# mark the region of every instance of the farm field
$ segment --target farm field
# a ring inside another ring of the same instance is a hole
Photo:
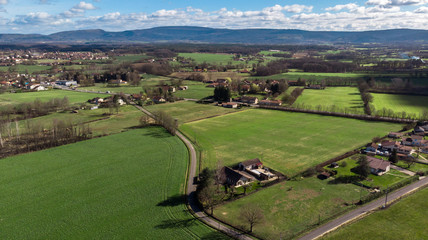
[[[143,54],[129,54],[121,56],[116,56],[114,57],[114,61],[116,64],[124,62],[133,62],[144,59],[149,58],[150,56]]]
[[[177,137],[173,137],[160,128],[146,128],[63,146],[46,150],[3,159],[0,163],[0,198],[1,226],[0,239],[26,239],[30,238],[45,239],[139,238],[188,239],[219,239],[223,237],[193,218],[187,211],[183,197],[188,157],[187,148]]]
[[[368,73],[319,73],[307,72],[293,71],[289,71],[291,72],[284,73],[268,76],[263,77],[257,76],[249,77],[249,79],[270,79],[275,80],[284,79],[293,80],[297,80],[300,78],[310,80],[322,80],[328,78],[362,78],[368,76],[378,77],[377,76],[385,77],[387,75]],[[391,77],[401,77],[399,76],[405,77],[409,75],[403,74],[397,74],[395,75],[391,75]]]
[[[84,87],[80,87],[77,89],[82,90],[84,90],[98,92],[104,93],[108,91],[112,93],[119,93],[121,92],[127,94],[139,93],[144,90],[143,89],[141,86],[134,86],[126,85],[122,85],[119,87],[109,87],[105,86],[108,84],[100,83],[96,83],[95,86]]]
[[[332,240],[347,239],[351,240],[364,239],[399,239],[403,240],[424,239],[428,236],[428,228],[424,227],[428,224],[428,219],[423,213],[428,207],[428,203],[426,200],[428,197],[428,188],[421,190],[389,207],[388,209],[376,212],[358,221],[343,227],[329,234],[322,238],[324,240]]]
[[[361,110],[362,113],[364,113],[363,107],[363,103],[359,92],[357,88],[351,87],[328,87],[324,90],[306,89],[304,90],[301,96],[298,97],[295,103],[300,104],[311,105],[312,109],[316,109],[316,105],[320,105],[324,107],[335,106],[342,109],[345,108],[349,108],[353,110]]]
[[[16,71],[20,73],[24,73],[27,72],[31,74],[35,72],[38,72],[51,69],[51,66],[33,65],[26,65],[18,64],[20,65],[16,65]],[[1,71],[5,72],[9,70],[10,67],[8,66],[0,66],[0,71]],[[15,68],[15,66],[12,67]]]
[[[215,168],[218,159],[228,166],[237,164],[242,161],[254,158],[261,158],[266,166],[290,176],[302,171],[310,167],[365,144],[376,136],[384,136],[390,131],[398,131],[402,125],[387,123],[371,122],[335,117],[331,117],[312,114],[296,113],[268,110],[253,109],[181,125],[180,129],[198,143],[204,150],[203,167]],[[361,129],[370,129],[365,132]]]
[[[50,91],[31,92],[21,93],[5,93],[0,95],[0,106],[11,104],[16,104],[35,101],[33,100],[39,99],[43,102],[48,101],[55,98],[64,98],[66,95],[70,103],[81,103],[86,101],[95,97],[104,97],[109,96],[105,94],[76,92],[75,91],[55,90]]]
[[[376,110],[378,111],[384,108],[393,110],[395,112],[400,112],[413,113],[417,116],[425,111],[428,111],[428,96],[416,96],[408,95],[390,94],[386,94],[372,93],[373,97],[373,104]]]
[[[225,108],[208,104],[200,104],[190,101],[180,101],[173,103],[157,104],[144,107],[148,110],[152,112],[157,111],[164,111],[168,113],[173,117],[178,119],[179,123],[180,124],[188,122],[207,118],[240,111],[236,109]]]
[[[242,206],[250,203],[257,204],[263,211],[266,220],[261,224],[255,226],[254,231],[256,235],[265,239],[289,239],[310,228],[316,227],[320,218],[322,221],[334,215],[350,209],[352,205],[347,205],[359,201],[360,193],[363,197],[369,193],[362,188],[352,184],[328,184],[328,180],[323,181],[313,177],[295,181],[288,181],[280,183],[240,199],[218,207],[214,211],[215,216],[232,224],[240,227],[244,224],[239,217],[239,212]]]
[[[176,91],[174,94],[175,96],[183,98],[197,99],[201,99],[209,96],[213,96],[214,88],[208,88],[205,86],[207,85],[200,82],[192,81],[184,81],[183,84],[189,87],[187,90],[181,91]]]
[[[192,58],[195,62],[200,63],[207,62],[205,63],[216,64],[222,64],[224,65],[228,63],[233,61],[233,54],[223,54],[203,53],[179,53],[178,56],[186,58]]]

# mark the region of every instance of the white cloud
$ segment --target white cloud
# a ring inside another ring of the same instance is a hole
[[[8,0],[0,0],[0,5],[4,5],[8,4]]]
[[[81,1],[83,2],[81,2],[74,7],[75,9],[88,10],[92,10],[96,9],[95,6],[90,3],[88,3]]]
[[[369,0],[365,3],[368,5],[372,5],[385,6],[387,7],[392,6],[398,6],[417,5],[421,5],[427,3],[428,3],[428,0]]]
[[[333,6],[335,7],[331,7],[324,9],[327,11],[340,11],[345,9],[350,10],[354,10],[358,8],[359,6],[357,4],[353,3],[348,3],[350,4],[339,5]]]
[[[419,8],[414,11],[416,13],[428,13],[428,7],[421,7]]]

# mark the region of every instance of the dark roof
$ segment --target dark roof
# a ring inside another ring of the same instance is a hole
[[[221,184],[225,184],[228,183],[228,179],[230,184],[235,185],[242,177],[247,178],[238,172],[228,167],[224,167],[221,169],[220,178],[220,182]]]
[[[252,159],[241,162],[241,163],[244,167],[251,166],[257,164],[257,165],[261,165],[263,163],[257,158],[253,159]]]
[[[386,161],[373,157],[367,156],[367,160],[369,164],[369,167],[375,169],[379,170],[386,171],[386,168],[391,165],[390,164],[388,161]]]

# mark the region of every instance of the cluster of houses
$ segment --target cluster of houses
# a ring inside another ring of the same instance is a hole
[[[220,105],[226,108],[237,108],[240,106],[260,105],[261,106],[281,106],[283,101],[279,100],[261,100],[259,101],[257,97],[245,96],[241,96],[243,97],[239,97],[231,99],[231,101],[223,103]]]
[[[238,187],[245,185],[257,180],[260,181],[271,181],[277,179],[277,176],[271,172],[268,168],[264,167],[262,162],[257,158],[252,159],[239,163],[239,164],[237,169],[233,169],[229,167],[222,167],[220,174],[220,184],[229,186]]]
[[[88,100],[88,103],[95,104],[95,106],[93,106],[92,105],[91,110],[94,110],[100,108],[105,108],[111,106],[112,103],[114,103],[114,96],[111,96],[103,98],[97,97]],[[124,105],[127,103],[120,97],[118,97],[116,102],[119,106]]]

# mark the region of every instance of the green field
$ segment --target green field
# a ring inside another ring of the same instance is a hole
[[[82,90],[93,91],[98,92],[105,93],[108,91],[112,93],[119,93],[132,94],[136,93],[137,94],[143,91],[143,87],[139,86],[121,85],[120,87],[107,87],[107,84],[100,83],[96,83],[95,86],[84,87],[80,87],[77,89]]]
[[[428,235],[428,228],[426,228],[428,221],[425,212],[428,207],[428,201],[425,200],[428,198],[428,188],[426,188],[404,199],[385,210],[376,212],[356,222],[338,229],[338,230],[321,239],[328,240],[340,240],[345,239],[349,240],[366,239],[398,239],[402,240],[425,239]]]
[[[213,96],[214,88],[208,88],[205,86],[207,85],[200,82],[192,81],[184,81],[183,84],[189,87],[187,90],[181,91],[177,91],[177,92],[173,94],[178,97],[184,98],[197,99],[201,99],[209,96]]]
[[[190,101],[181,101],[173,103],[157,104],[144,107],[148,110],[152,112],[159,111],[164,111],[169,113],[172,117],[177,118],[180,124],[187,122],[204,119],[210,117],[218,116],[239,111],[239,110],[235,109],[225,108],[208,104],[200,104]]]
[[[18,64],[20,65],[16,65],[16,71],[20,73],[24,73],[27,72],[30,74],[37,72],[43,71],[51,69],[51,66],[33,65],[26,65]],[[0,71],[8,71],[10,67],[8,66],[0,66]],[[13,69],[15,67],[14,65]]]
[[[222,237],[192,217],[188,212],[183,198],[188,157],[187,147],[176,137],[172,137],[161,128],[146,128],[63,146],[46,150],[3,159],[0,163],[0,230],[0,239],[204,239],[217,239]]]
[[[320,105],[324,107],[335,106],[342,109],[347,108],[354,110],[361,110],[362,113],[364,113],[363,107],[363,103],[359,92],[357,88],[351,87],[328,87],[324,90],[306,89],[304,90],[301,96],[299,96],[295,103],[300,104],[311,105],[312,109],[316,109],[316,105]]]
[[[219,207],[214,210],[215,216],[232,224],[237,226],[241,226],[245,223],[239,218],[239,211],[243,205],[250,203],[257,204],[263,210],[265,218],[263,224],[257,225],[254,229],[254,233],[263,239],[288,239],[307,229],[316,227],[319,220],[323,221],[327,218],[351,208],[348,204],[358,201],[360,196],[364,196],[368,194],[364,189],[352,184],[328,184],[328,180],[323,181],[313,177],[298,181],[286,181],[263,190],[256,193]]]
[[[221,54],[203,53],[179,53],[179,55],[178,56],[186,58],[192,58],[195,62],[200,63],[207,62],[205,63],[216,64],[222,64],[224,65],[228,63],[233,61],[233,54]]]
[[[151,57],[144,54],[128,54],[126,55],[120,56],[116,56],[114,57],[114,61],[117,65],[117,63],[126,62],[133,62],[137,61]]]
[[[382,136],[393,130],[398,131],[402,126],[396,124],[375,122],[369,122],[344,118],[323,116],[312,114],[295,113],[270,110],[253,109],[181,125],[180,129],[198,143],[204,150],[204,156],[203,163],[205,167],[213,168],[220,159],[226,165],[233,165],[245,160],[260,157],[267,167],[277,170],[287,175],[293,175],[319,163],[361,146],[368,142],[375,136]]]
[[[395,112],[400,112],[413,113],[417,115],[421,114],[424,111],[428,111],[428,96],[414,96],[410,95],[388,94],[384,94],[372,93],[373,97],[373,104],[376,110],[380,110],[384,108],[393,110]]]
[[[16,104],[35,101],[33,100],[39,99],[44,102],[56,98],[64,98],[66,95],[68,98],[70,103],[81,103],[86,101],[95,97],[104,97],[109,96],[105,94],[101,94],[87,93],[70,91],[60,90],[52,90],[50,91],[31,92],[21,93],[6,93],[0,95],[0,106],[11,104]]]

